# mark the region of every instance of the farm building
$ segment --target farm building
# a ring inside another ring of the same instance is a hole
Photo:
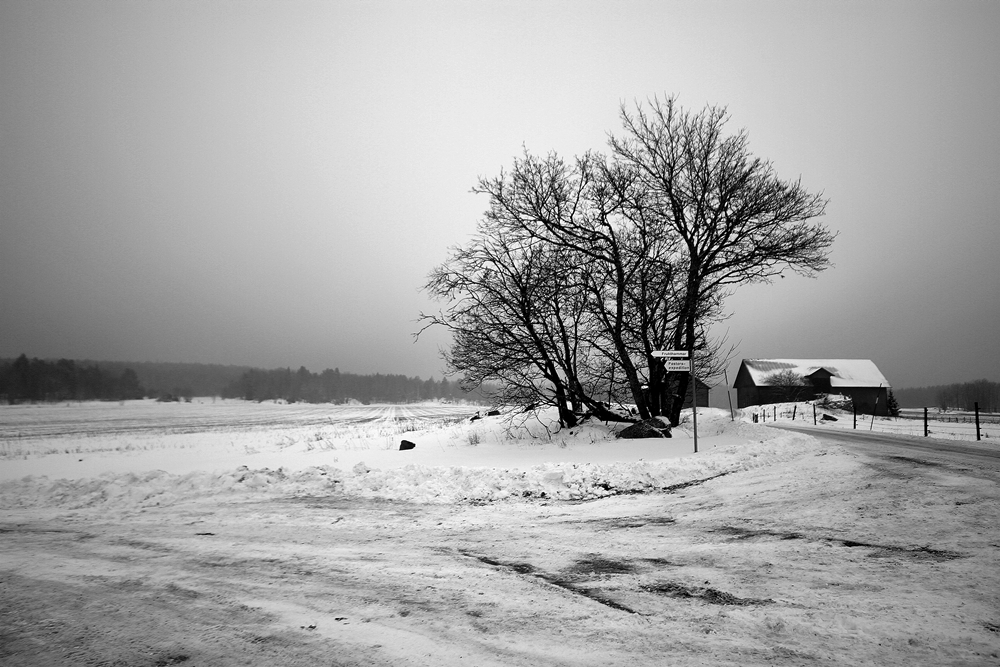
[[[709,386],[699,378],[695,378],[697,402],[698,407],[707,407],[709,404]],[[686,391],[682,409],[688,409],[692,407],[691,394],[690,388]]]
[[[859,413],[886,415],[889,383],[872,361],[865,359],[743,359],[733,386],[737,390],[738,406],[742,408],[757,405],[790,401],[812,400],[821,394],[840,394],[851,397],[855,407]]]
[[[709,394],[710,386],[697,377],[695,380],[697,403],[698,407],[708,407],[709,403]],[[685,393],[682,405],[682,409],[690,409],[692,406],[692,397],[689,384],[689,387]],[[647,388],[646,385],[643,385],[643,391],[648,400]]]

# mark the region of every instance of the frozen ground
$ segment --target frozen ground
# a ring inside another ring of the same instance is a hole
[[[292,406],[204,401],[200,403],[0,407],[0,665],[801,665],[1000,665],[1000,469],[943,465],[915,458],[855,454],[811,437],[730,419],[725,411],[699,410],[699,454],[685,426],[671,440],[617,441],[604,423],[561,432],[544,419],[461,419],[475,408],[455,406]],[[403,437],[418,443],[415,450],[397,451]]]

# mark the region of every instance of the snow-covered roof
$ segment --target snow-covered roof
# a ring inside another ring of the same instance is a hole
[[[886,387],[890,386],[886,379],[872,361],[867,359],[744,359],[743,364],[755,384],[759,386],[766,384],[765,378],[773,373],[788,370],[805,377],[823,369],[831,374],[830,387]]]

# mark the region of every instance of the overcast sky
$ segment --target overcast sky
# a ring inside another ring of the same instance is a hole
[[[494,176],[523,149],[572,155],[606,147],[606,134],[619,129],[618,105],[673,93],[689,109],[728,105],[732,129],[747,128],[753,153],[772,161],[778,173],[830,198],[824,223],[838,232],[830,269],[815,279],[788,277],[773,285],[743,288],[727,302],[733,316],[722,326],[740,357],[872,358],[896,388],[1000,377],[1000,2],[314,2],[167,2],[0,0],[0,357],[199,362],[441,377],[440,333],[412,342],[419,312],[435,307],[418,288],[451,245],[467,241],[488,201],[468,192],[479,176]]]

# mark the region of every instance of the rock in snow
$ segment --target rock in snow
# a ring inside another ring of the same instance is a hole
[[[627,439],[650,438],[668,438],[672,437],[669,423],[667,423],[658,417],[654,417],[633,424],[619,432],[617,437]]]

